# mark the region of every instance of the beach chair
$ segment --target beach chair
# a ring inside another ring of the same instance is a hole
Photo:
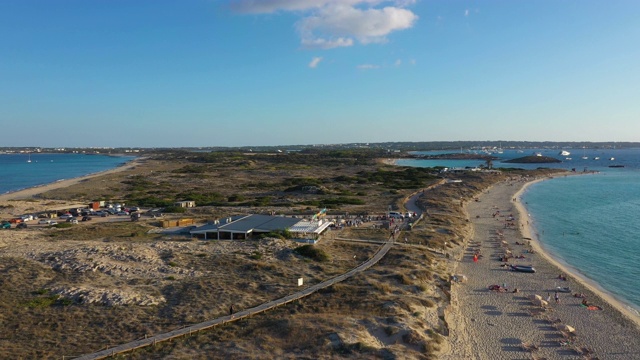
[[[548,323],[552,325],[556,324],[560,324],[563,322],[558,318],[552,318],[548,316],[545,319]]]
[[[559,345],[564,347],[565,346],[573,346],[573,342],[567,339],[561,339],[563,340],[559,340],[558,343]]]
[[[531,342],[522,342],[520,346],[523,351],[534,352],[538,351],[539,349],[539,347],[533,343]]]
[[[586,347],[581,347],[580,350],[581,350],[583,355],[586,356],[590,356],[594,354],[594,350],[590,348]]]

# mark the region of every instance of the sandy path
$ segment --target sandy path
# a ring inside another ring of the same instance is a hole
[[[603,307],[604,311],[590,311],[579,305],[581,300],[569,294],[560,294],[560,304],[553,303],[547,315],[575,327],[577,335],[576,346],[592,348],[600,359],[625,359],[640,358],[640,329],[637,324],[582,283],[570,277],[568,281],[556,280],[558,274],[564,272],[542,255],[538,246],[535,254],[525,253],[526,246],[515,245],[515,241],[524,242],[519,226],[526,231],[526,218],[523,225],[518,225],[519,213],[512,200],[524,183],[499,183],[479,197],[479,202],[471,202],[467,208],[473,227],[471,242],[458,266],[457,273],[469,275],[469,281],[462,285],[454,285],[452,301],[454,310],[449,319],[452,331],[452,353],[442,357],[449,359],[469,358],[478,359],[529,359],[531,354],[521,351],[520,342],[532,342],[541,348],[535,355],[552,359],[574,359],[578,354],[570,347],[559,345],[561,333],[540,317],[531,317],[528,310],[533,308],[527,297],[535,293],[546,298],[550,292],[553,301],[555,286],[570,286],[573,292],[586,293],[589,301]],[[532,264],[538,271],[534,274],[520,273],[503,270],[497,258],[502,251],[501,242],[506,240],[515,255],[523,253],[527,259],[515,261],[511,263]],[[495,293],[486,288],[492,284],[506,284],[509,289],[518,288],[520,293]],[[508,215],[514,215],[515,228],[504,229],[504,224]],[[472,262],[473,253],[478,248],[484,257],[477,263]],[[492,216],[498,209],[501,216]],[[503,238],[497,235],[498,231],[504,233]]]

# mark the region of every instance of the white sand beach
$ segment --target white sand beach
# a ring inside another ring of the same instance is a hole
[[[473,227],[472,235],[457,267],[457,273],[467,275],[469,279],[466,283],[452,286],[452,310],[448,319],[451,332],[451,353],[442,357],[446,359],[525,359],[529,358],[572,359],[578,357],[608,359],[625,359],[640,358],[640,323],[637,317],[620,303],[582,278],[573,274],[564,266],[543,252],[527,223],[527,213],[517,198],[524,188],[525,182],[514,181],[497,184],[482,194],[476,202],[470,202],[466,208]],[[515,255],[524,255],[524,259],[510,259],[511,264],[534,265],[536,274],[509,271],[498,258],[507,248]],[[536,294],[545,299],[552,297],[546,312],[533,304],[529,297]],[[582,298],[573,297],[575,293],[584,293],[589,303],[601,307],[603,310],[589,310],[581,304]],[[555,287],[570,287],[571,293],[558,293],[559,303],[554,302]],[[509,292],[489,291],[488,286],[493,284],[507,287]],[[576,330],[572,333],[562,333],[559,328],[564,325],[568,325]],[[523,350],[522,342],[539,349],[531,352]],[[481,259],[475,264],[472,255],[478,251]],[[559,274],[567,274],[566,282],[557,278]],[[505,222],[513,225],[505,228]],[[517,287],[518,293],[512,292]]]

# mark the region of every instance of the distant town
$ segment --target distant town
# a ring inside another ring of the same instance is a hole
[[[547,141],[543,142],[521,141],[434,141],[432,142],[392,142],[370,143],[320,144],[294,145],[261,146],[223,147],[218,146],[202,147],[40,147],[36,146],[22,147],[0,147],[0,154],[27,153],[73,153],[106,155],[115,154],[130,154],[135,155],[143,153],[156,153],[169,150],[200,151],[204,152],[211,151],[275,152],[289,152],[312,151],[316,149],[330,150],[363,149],[380,150],[380,152],[397,153],[412,151],[447,150],[454,152],[481,150],[489,148],[512,149],[566,149],[613,149],[640,148],[640,142],[555,142]]]

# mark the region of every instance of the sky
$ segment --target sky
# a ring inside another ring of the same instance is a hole
[[[4,128],[1,146],[84,147],[177,147],[327,144],[402,141],[512,140],[517,141],[640,141],[640,0],[596,0],[231,0],[0,0],[0,124]]]

